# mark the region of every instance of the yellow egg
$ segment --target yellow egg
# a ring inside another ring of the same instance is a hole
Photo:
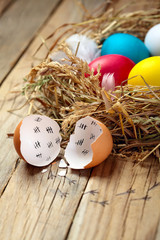
[[[155,57],[150,57],[143,60],[136,64],[132,69],[129,74],[128,79],[128,84],[142,86],[146,85],[144,81],[144,80],[147,82],[148,85],[153,86],[160,86],[160,56],[153,56]],[[143,81],[143,77],[144,79]]]

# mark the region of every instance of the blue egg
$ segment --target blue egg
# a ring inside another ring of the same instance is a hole
[[[101,53],[101,55],[116,54],[122,55],[127,57],[133,61],[133,62],[137,63],[146,58],[150,57],[150,53],[149,51],[143,42],[138,38],[132,35],[124,33],[116,33],[114,34],[109,36],[104,42],[102,46]]]

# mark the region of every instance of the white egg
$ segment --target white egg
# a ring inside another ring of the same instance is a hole
[[[19,123],[19,124],[16,129],[14,135],[14,144],[17,151],[20,156],[27,162],[32,165],[37,166],[45,166],[51,163],[58,155],[60,151],[60,147],[61,137],[59,131],[60,129],[58,124],[52,119],[46,116],[36,115],[31,115],[26,117]]]
[[[160,56],[160,24],[156,24],[158,25],[153,26],[147,33],[145,37],[145,38],[144,42],[146,46],[151,54],[151,55],[156,56]]]
[[[101,52],[99,48],[98,50],[98,46],[94,40],[84,35],[74,34],[65,40],[67,41],[65,41],[68,47],[74,55],[75,53],[77,57],[88,63],[89,63],[98,57],[99,57]],[[58,62],[62,64],[66,63],[67,64],[72,64],[68,61],[68,57],[64,52],[60,51],[54,52],[53,52],[48,56],[50,57],[52,61]]]
[[[84,61],[86,61],[88,64],[96,58],[100,56],[100,52],[101,52],[98,48],[98,46],[94,40],[84,35],[75,34],[71,36],[66,40],[66,42],[74,55],[77,51],[77,58],[78,57]],[[78,48],[78,52],[77,50],[77,46]],[[78,45],[78,43],[79,44],[79,48]]]

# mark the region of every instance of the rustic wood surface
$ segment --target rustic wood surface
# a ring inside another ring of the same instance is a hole
[[[7,7],[7,5],[8,7],[11,2],[12,4],[12,0],[1,0],[0,3],[0,15],[4,12]]]
[[[22,55],[31,42],[34,38],[39,29],[40,29],[50,16],[50,15],[54,10],[60,1],[61,0],[41,0],[37,1],[29,0],[16,0],[18,1],[13,1],[9,8],[4,13],[1,17],[0,31],[1,35],[0,40],[1,51],[0,64],[0,82],[4,80],[4,79],[16,64],[18,60]]]
[[[31,66],[35,65],[40,61],[41,55],[38,55],[38,60],[32,57],[35,51],[40,44],[42,40],[62,24],[70,22],[78,22],[82,20],[84,13],[82,8],[78,1],[70,0],[57,1],[45,0],[16,0],[12,2],[8,0],[4,5],[0,4],[0,79],[1,83],[0,92],[0,141],[1,145],[0,152],[0,239],[5,240],[62,240],[66,239],[71,240],[117,240],[121,239],[130,240],[160,240],[160,176],[159,165],[154,157],[150,157],[142,164],[136,165],[134,159],[122,158],[112,155],[104,162],[95,168],[86,170],[68,170],[66,177],[62,177],[58,176],[58,163],[50,165],[45,173],[42,172],[43,168],[38,168],[27,165],[25,162],[19,159],[14,149],[12,138],[7,138],[7,133],[12,133],[19,122],[27,113],[27,107],[13,112],[7,111],[14,108],[19,108],[26,102],[22,96],[15,100],[15,94],[10,91],[16,91],[21,88],[24,76],[30,71]],[[130,10],[143,9],[155,6],[160,7],[160,1],[150,1],[149,5],[147,0],[133,6],[130,6]],[[89,12],[103,3],[103,0],[88,0],[83,2]],[[112,4],[118,9],[126,3],[126,0],[117,0]],[[41,51],[42,55],[45,53],[46,49]]]

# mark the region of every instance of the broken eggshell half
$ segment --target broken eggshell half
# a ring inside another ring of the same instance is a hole
[[[113,147],[113,143],[112,136],[109,130],[104,124],[97,120],[91,117],[87,116],[88,117],[83,118],[76,122],[75,131],[70,137],[70,140],[66,148],[64,156],[69,165],[68,167],[72,168],[73,169],[81,169],[94,167],[102,162],[108,157],[111,152]]]
[[[43,166],[49,165],[57,157],[59,153],[61,148],[60,149],[61,136],[59,132],[60,128],[56,121],[46,116],[38,115],[34,114],[26,117],[19,123],[15,130],[14,135],[14,145],[18,155],[28,163],[34,166],[42,167]]]

